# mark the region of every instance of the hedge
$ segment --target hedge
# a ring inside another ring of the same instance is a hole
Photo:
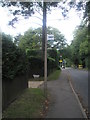
[[[28,72],[30,77],[32,77],[33,74],[40,74],[42,77],[44,74],[44,61],[42,59],[42,51],[40,50],[27,50],[26,53],[13,43],[12,38],[8,35],[2,34],[2,62],[3,60],[2,65],[2,78],[5,79],[14,79],[17,75],[21,75],[26,73]],[[55,69],[58,67],[58,55],[56,50],[52,49],[47,51],[48,53],[47,63],[48,73],[49,74]]]
[[[41,57],[42,55],[42,50],[37,49],[39,50],[34,49],[30,50],[31,49],[27,49],[26,52],[27,56],[31,56],[35,57],[33,56]]]
[[[12,38],[8,35],[2,34],[2,78],[5,79],[14,79],[16,75],[22,74],[26,74],[25,73],[27,70],[27,64],[28,64],[27,62],[27,58],[25,52],[20,49],[12,42]]]
[[[29,74],[30,72],[29,77],[33,77],[33,74],[39,74],[42,78],[44,75],[44,62],[41,57],[36,57],[38,56],[33,57],[35,56],[32,56],[28,57],[29,61]],[[58,68],[58,66],[56,64],[55,60],[52,58],[48,57],[47,60],[47,74],[49,75],[53,70]]]
[[[59,55],[56,49],[49,49],[48,51],[47,49],[48,57],[54,58],[53,59],[55,60],[57,67],[59,64]]]

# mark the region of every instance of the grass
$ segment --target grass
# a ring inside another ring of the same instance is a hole
[[[49,82],[51,80],[57,80],[59,78],[61,70],[55,70],[55,71],[51,73],[48,77]]]
[[[10,105],[3,113],[3,118],[40,118],[41,116],[42,110],[43,112],[43,107],[45,100],[44,94],[43,90],[42,90],[39,88],[27,88],[22,94],[19,98],[18,98],[12,103]]]
[[[44,106],[45,108],[45,104],[46,98],[44,97],[44,93],[42,89],[38,88],[27,88],[27,89],[23,91],[23,92],[15,101],[10,104],[8,108],[4,111],[3,112],[2,116],[4,117],[2,118],[37,118],[44,117],[42,116],[44,111],[43,110]],[[55,71],[51,73],[48,77],[48,80],[57,80],[59,78],[60,74],[60,70],[55,70]]]

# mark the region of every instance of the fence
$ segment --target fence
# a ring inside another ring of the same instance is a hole
[[[12,80],[7,80],[9,79],[5,80],[2,80],[2,107],[3,111],[14,99],[15,101],[15,99],[24,89],[28,87],[27,77],[24,75],[22,76],[16,77],[16,78]]]

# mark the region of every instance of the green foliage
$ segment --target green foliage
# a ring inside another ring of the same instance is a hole
[[[43,51],[39,50],[31,49],[33,50],[27,49],[26,53],[28,57],[29,56],[34,56],[32,57],[36,56],[37,57],[41,57],[42,56],[42,52]]]
[[[59,54],[62,55],[63,55],[64,60],[66,58],[71,58],[71,46],[67,45],[69,46],[62,48],[64,49],[59,50]]]
[[[29,74],[30,72],[29,77],[33,77],[33,74],[39,74],[41,78],[42,77],[44,76],[44,63],[43,59],[39,56],[28,56],[29,66],[30,70],[29,68]],[[55,68],[56,70],[58,66],[57,65],[55,59],[54,59],[50,57],[48,57],[47,60],[47,68],[48,76]]]
[[[5,35],[3,32],[2,37],[2,72],[3,70],[2,77],[5,79],[12,79],[17,75],[21,74],[25,74],[25,72],[27,68],[27,62],[25,52],[21,50],[16,46],[15,45],[12,41],[12,39],[9,35]]]
[[[48,77],[48,80],[57,80],[59,78],[61,70],[59,69],[60,70],[56,70],[51,73]]]
[[[88,49],[89,48],[88,44],[89,46],[87,38],[85,41],[80,44],[80,48],[79,52],[82,63],[84,67],[88,67],[88,58],[89,54]]]
[[[55,60],[52,58],[48,57],[47,62],[47,67],[48,75],[56,69],[58,68],[58,67]]]
[[[32,76],[34,74],[41,74],[39,75],[43,76],[44,68],[44,63],[42,59],[41,42],[41,37],[42,35],[41,28],[40,28],[33,30],[34,29],[30,29],[26,32],[25,32],[24,36],[18,35],[20,36],[17,36],[13,44],[12,39],[11,37],[4,34],[2,35],[3,47],[3,76],[4,78],[8,78],[12,79],[17,75],[25,72],[27,68],[27,64],[28,65],[30,76]],[[50,74],[54,69],[58,68],[59,62],[59,58],[58,53],[56,49],[50,49],[46,52],[48,52],[48,70],[48,74]],[[55,41],[58,33],[60,38],[59,41],[60,43],[63,39],[64,38],[59,31],[53,28],[52,32],[55,34]]]
[[[26,49],[40,49],[41,45],[41,36],[35,31],[31,29],[30,28],[27,32],[26,31],[24,35],[20,37],[19,46],[20,48],[26,51],[28,50]]]
[[[89,52],[88,54],[88,46],[89,48],[88,44],[88,40],[86,39],[85,41],[80,44],[80,51],[79,51],[81,56],[86,55],[84,56],[88,56]]]
[[[66,61],[66,66],[69,67],[72,65],[72,57],[71,53],[72,55],[71,45],[67,45],[67,46],[60,50],[59,51],[59,56],[62,56],[61,58],[59,57],[59,61],[61,59]]]
[[[56,63],[57,67],[59,64],[59,55],[57,50],[55,49],[49,49],[47,50],[48,56],[49,57],[50,57],[54,59]]]
[[[78,67],[79,64],[82,64],[84,68],[87,67],[88,67],[88,63],[89,51],[88,36],[87,33],[88,35],[88,29],[85,23],[86,22],[82,22],[80,26],[78,26],[76,30],[74,32],[74,38],[70,46],[65,47],[61,50],[59,50],[61,56],[62,54],[63,58],[64,59],[65,59],[67,63],[66,66],[70,66],[73,65]]]
[[[33,77],[33,74],[39,74],[41,78],[42,75],[43,77],[44,72],[43,74],[44,70],[44,63],[41,57],[33,56],[28,56],[29,66],[29,74],[30,72],[29,77]]]
[[[27,49],[41,49],[42,43],[42,39],[41,41],[42,37],[42,28],[38,28],[34,30],[32,29],[30,29],[26,32],[24,32],[26,33],[22,36],[19,35],[19,43],[18,44],[20,48],[26,50],[27,52]],[[61,33],[58,29],[50,27],[48,27],[47,30],[47,34],[53,34],[54,36],[54,41],[53,42],[49,42],[48,40],[48,48],[62,49],[66,44],[66,39],[65,39],[63,34],[61,34]]]
[[[53,28],[49,26],[47,29],[47,34],[51,34],[54,35],[54,42],[49,42],[48,40],[48,47],[51,48],[60,49],[64,48],[64,47],[66,44],[66,40],[63,34],[61,34],[61,33],[58,29],[54,28]]]
[[[44,75],[43,71],[44,73],[44,61],[42,59],[42,51],[41,50],[37,50],[33,49],[35,50],[29,50],[28,49],[27,54],[29,61],[29,63],[30,67],[29,65],[31,77],[33,74],[40,74],[40,76],[43,76]],[[59,63],[58,53],[57,50],[53,49],[50,49],[47,51],[48,55],[47,62],[48,66],[47,64],[48,68],[48,74],[50,74],[53,70],[57,68]]]
[[[85,67],[87,66],[87,64],[86,66],[87,62],[85,62],[88,56],[89,56],[88,51],[88,42],[87,35],[88,37],[87,32],[88,34],[87,30],[88,30],[85,24],[83,26],[82,24],[77,28],[79,29],[76,29],[75,33],[74,31],[74,40],[72,41],[71,48],[72,54],[71,52],[72,58],[72,60],[75,65],[78,66],[78,64],[82,64],[84,68]]]
[[[71,58],[65,58],[66,64],[67,67],[71,67],[72,63]]]
[[[85,7],[84,18],[84,20],[85,18],[87,23],[90,19],[90,1],[87,1]]]

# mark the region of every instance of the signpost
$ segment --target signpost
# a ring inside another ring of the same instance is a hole
[[[47,34],[47,40],[50,41],[54,41],[54,35],[50,34],[51,35]]]
[[[54,35],[52,34],[47,34],[47,41],[50,46],[53,47],[54,37]]]

